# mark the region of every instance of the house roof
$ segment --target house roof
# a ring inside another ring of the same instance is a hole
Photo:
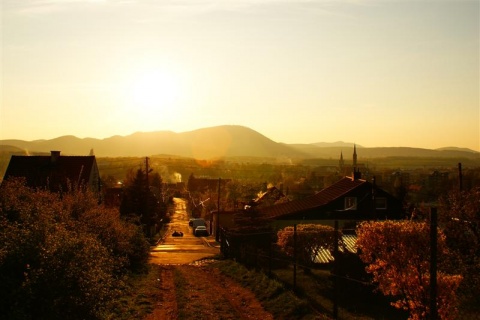
[[[219,180],[222,187],[223,186],[227,183],[231,181],[231,179],[223,179],[201,178],[192,177],[188,179],[187,187],[189,191],[203,191],[207,190],[216,191],[218,188]]]
[[[354,179],[351,177],[345,177],[334,184],[322,190],[311,196],[301,199],[295,200],[285,203],[259,209],[260,213],[267,218],[274,218],[312,209],[325,205],[336,199],[341,197],[350,192],[350,191],[368,183],[364,180],[360,179]]]
[[[11,177],[25,177],[28,186],[35,187],[47,187],[52,190],[57,190],[61,187],[66,187],[67,181],[75,185],[82,183],[86,183],[90,182],[90,176],[96,164],[95,156],[60,156],[58,153],[56,157],[52,156],[18,156],[12,155],[3,180],[5,180]]]
[[[278,200],[279,199],[286,196],[280,190],[274,186],[267,188],[267,190],[259,195],[259,196],[253,201],[257,203],[260,202],[268,197],[273,197]]]

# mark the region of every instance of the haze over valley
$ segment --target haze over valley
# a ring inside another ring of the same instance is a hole
[[[318,154],[318,149],[309,150],[312,143],[340,141],[372,147],[408,147],[424,149],[436,149],[450,146],[480,151],[479,2],[474,0],[457,1],[305,0],[155,1],[90,0],[3,0],[2,5],[2,59],[0,121],[0,140],[48,140],[18,146],[29,151],[49,152],[52,139],[64,153],[86,154],[93,147],[97,155],[137,155],[164,153],[198,157],[234,156],[255,153],[259,156]],[[248,140],[259,145],[246,146],[235,134],[219,137],[210,145],[209,133],[199,129],[227,125],[242,125],[258,132],[272,141],[257,137]],[[80,141],[62,137],[66,135],[78,137]],[[294,144],[305,144],[299,148],[290,149]],[[194,138],[188,131],[200,135]]]
[[[81,139],[74,136],[62,136],[54,139],[29,141],[17,140],[0,140],[0,153],[31,154],[48,153],[52,150],[59,150],[65,155],[88,155],[92,149],[97,157],[139,157],[155,155],[166,155],[199,159],[238,158],[265,158],[274,161],[280,161],[316,158],[327,158],[339,159],[340,153],[349,158],[353,150],[354,142],[319,142],[308,144],[288,144],[276,142],[258,132],[246,127],[241,126],[225,125],[178,133],[170,131],[140,132],[125,136],[115,136],[103,139],[85,138]],[[435,150],[409,147],[364,147],[360,144],[356,144],[361,158],[396,157],[431,157],[479,159],[479,153],[473,150],[450,147]]]

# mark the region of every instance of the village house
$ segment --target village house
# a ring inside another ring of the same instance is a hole
[[[50,156],[20,156],[12,155],[9,164],[5,173],[3,181],[16,177],[23,177],[26,181],[26,185],[32,188],[39,188],[46,189],[53,192],[62,192],[81,187],[86,187],[100,196],[100,190],[101,186],[99,172],[97,165],[95,156],[64,156],[60,155],[60,151],[51,151]]]
[[[209,229],[210,234],[214,236],[217,242],[220,236],[219,231],[220,228],[227,228],[227,229],[235,227],[235,223],[234,218],[238,212],[234,211],[220,211],[215,210],[210,213],[209,218],[210,218]]]
[[[217,192],[220,184],[220,187],[224,189],[225,185],[231,181],[231,179],[222,179],[202,178],[198,178],[191,174],[188,180],[187,185],[187,190],[190,192]]]
[[[401,219],[404,217],[402,203],[397,199],[377,186],[374,181],[370,182],[362,179],[359,171],[357,171],[351,176],[345,177],[334,184],[322,190],[311,196],[293,201],[259,209],[259,216],[267,219],[274,220],[276,230],[295,223],[318,223],[321,219],[321,223],[333,226],[335,220],[340,220],[342,226],[350,224],[355,221],[362,220],[368,220]]]
[[[250,203],[246,205],[245,209],[252,208],[258,208],[271,206],[278,203],[287,202],[288,198],[283,194],[283,192],[274,186],[269,186],[266,191],[259,193],[256,199],[253,199]]]
[[[313,195],[300,199],[267,207],[263,207],[258,210],[259,217],[272,220],[275,229],[280,229],[290,225],[304,223],[318,223],[333,226],[335,221],[339,221],[340,228],[355,227],[356,221],[367,220],[404,219],[403,205],[401,201],[377,186],[374,177],[371,182],[363,179],[360,171],[357,167],[357,156],[356,149],[354,145],[352,168],[352,176],[346,176],[330,186],[325,188]],[[342,154],[340,165],[344,165]]]
[[[361,179],[360,171],[356,171],[352,176],[346,177],[311,196],[301,199],[279,204],[273,206],[260,208],[258,211],[260,217],[277,221],[275,224],[278,228],[282,228],[287,225],[291,225],[296,221],[299,223],[313,223],[321,219],[323,224],[333,225],[335,220],[341,220],[344,224],[349,221],[368,220],[401,219],[404,217],[403,212],[402,203],[397,199],[377,186],[374,180],[371,182]]]

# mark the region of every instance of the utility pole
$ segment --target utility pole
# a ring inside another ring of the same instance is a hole
[[[462,168],[462,164],[460,163],[458,163],[459,179],[459,190],[462,191],[463,191],[463,181]]]
[[[149,187],[149,180],[148,176],[149,172],[149,158],[147,157],[145,158],[146,168],[146,184],[148,190]]]
[[[215,236],[217,243],[220,239],[219,238],[219,228],[220,210],[220,198],[221,182],[221,178],[219,178],[218,183],[218,189],[217,208],[217,216],[215,228]]]
[[[149,197],[149,191],[150,193],[149,184],[149,180],[148,176],[150,171],[152,171],[149,167],[149,158],[147,157],[145,158],[146,172],[146,192],[145,196],[146,196],[145,200],[146,202],[145,204],[148,217],[148,221],[149,221],[147,225],[148,229],[148,232],[150,236],[154,236],[153,235],[155,231],[152,231],[151,219],[152,215],[150,206]]]

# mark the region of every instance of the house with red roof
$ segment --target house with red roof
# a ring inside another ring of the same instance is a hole
[[[12,155],[3,180],[4,181],[14,177],[22,177],[26,179],[27,186],[34,188],[41,188],[49,190],[53,192],[60,192],[82,187],[87,187],[94,192],[100,194],[100,176],[95,156],[64,156],[60,155],[60,151],[51,151],[51,154],[46,156],[20,156]]]
[[[352,176],[347,176],[330,186],[308,197],[267,207],[259,208],[259,217],[274,221],[275,228],[282,228],[288,225],[304,223],[320,223],[333,226],[335,220],[339,220],[340,228],[354,224],[357,220],[373,220],[400,219],[405,218],[401,201],[391,195],[377,186],[374,181],[370,182],[362,179],[359,171],[355,170]]]

